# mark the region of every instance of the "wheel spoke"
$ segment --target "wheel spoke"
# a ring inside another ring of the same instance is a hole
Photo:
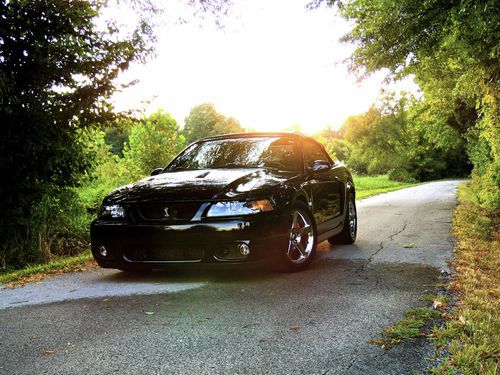
[[[289,244],[288,253],[288,257],[289,255],[290,259],[294,259],[294,254],[295,256],[297,251],[301,252],[297,249],[296,242],[295,240],[291,240]]]
[[[292,228],[297,228],[298,226],[298,213],[295,211],[293,214]]]
[[[287,255],[290,261],[297,264],[305,262],[310,256],[313,250],[314,242],[314,229],[312,225],[310,217],[305,213],[299,210],[294,210],[292,214],[292,223],[289,234]]]
[[[301,243],[297,241],[293,241],[292,243],[295,249],[298,250],[302,257],[306,257],[306,255],[307,255],[305,250]]]
[[[305,225],[304,227],[299,229],[298,232],[299,235],[302,236],[308,235],[311,231],[312,230],[310,225]]]
[[[292,259],[293,253],[295,248],[294,248],[292,240],[290,240],[289,243],[288,249],[287,253],[289,258]]]

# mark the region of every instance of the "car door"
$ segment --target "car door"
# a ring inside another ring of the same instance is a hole
[[[306,139],[303,143],[304,160],[307,176],[307,186],[312,202],[313,215],[315,218],[319,234],[331,231],[342,224],[342,207],[343,185],[339,178],[335,165],[322,146],[315,141]],[[312,169],[314,162],[322,161],[326,166],[322,170],[314,172]]]

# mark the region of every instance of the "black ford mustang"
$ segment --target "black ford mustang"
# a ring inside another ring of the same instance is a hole
[[[92,252],[100,267],[116,268],[130,271],[157,268],[173,263],[217,262],[236,263],[267,260],[291,271],[301,270],[308,266],[315,254],[316,244],[327,239],[332,243],[353,243],[356,237],[357,223],[355,200],[355,189],[351,175],[345,167],[331,159],[321,144],[310,138],[299,134],[279,133],[244,133],[205,138],[190,145],[165,168],[154,170],[151,176],[136,183],[119,188],[109,194],[104,200],[98,217],[91,225]]]

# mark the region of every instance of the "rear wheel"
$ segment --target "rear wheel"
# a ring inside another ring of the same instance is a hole
[[[317,237],[316,228],[314,218],[306,204],[298,201],[294,206],[291,213],[291,226],[288,235],[288,246],[284,255],[283,265],[285,271],[294,272],[302,270],[308,267],[314,256],[316,251]]]
[[[346,215],[344,222],[343,230],[338,234],[329,238],[328,241],[332,244],[351,244],[355,242],[357,234],[357,213],[355,200],[354,195],[350,192]]]

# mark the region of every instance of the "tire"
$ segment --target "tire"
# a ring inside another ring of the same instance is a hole
[[[317,242],[317,231],[315,221],[313,216],[307,205],[301,202],[296,202],[293,207],[290,213],[291,219],[291,226],[289,232],[289,236],[288,245],[282,257],[283,259],[281,263],[282,267],[281,271],[290,272],[295,272],[304,270],[308,267],[315,255]]]
[[[354,195],[350,193],[345,217],[344,224],[342,231],[338,234],[327,239],[330,244],[351,244],[355,242],[357,233],[357,213],[355,200]]]

